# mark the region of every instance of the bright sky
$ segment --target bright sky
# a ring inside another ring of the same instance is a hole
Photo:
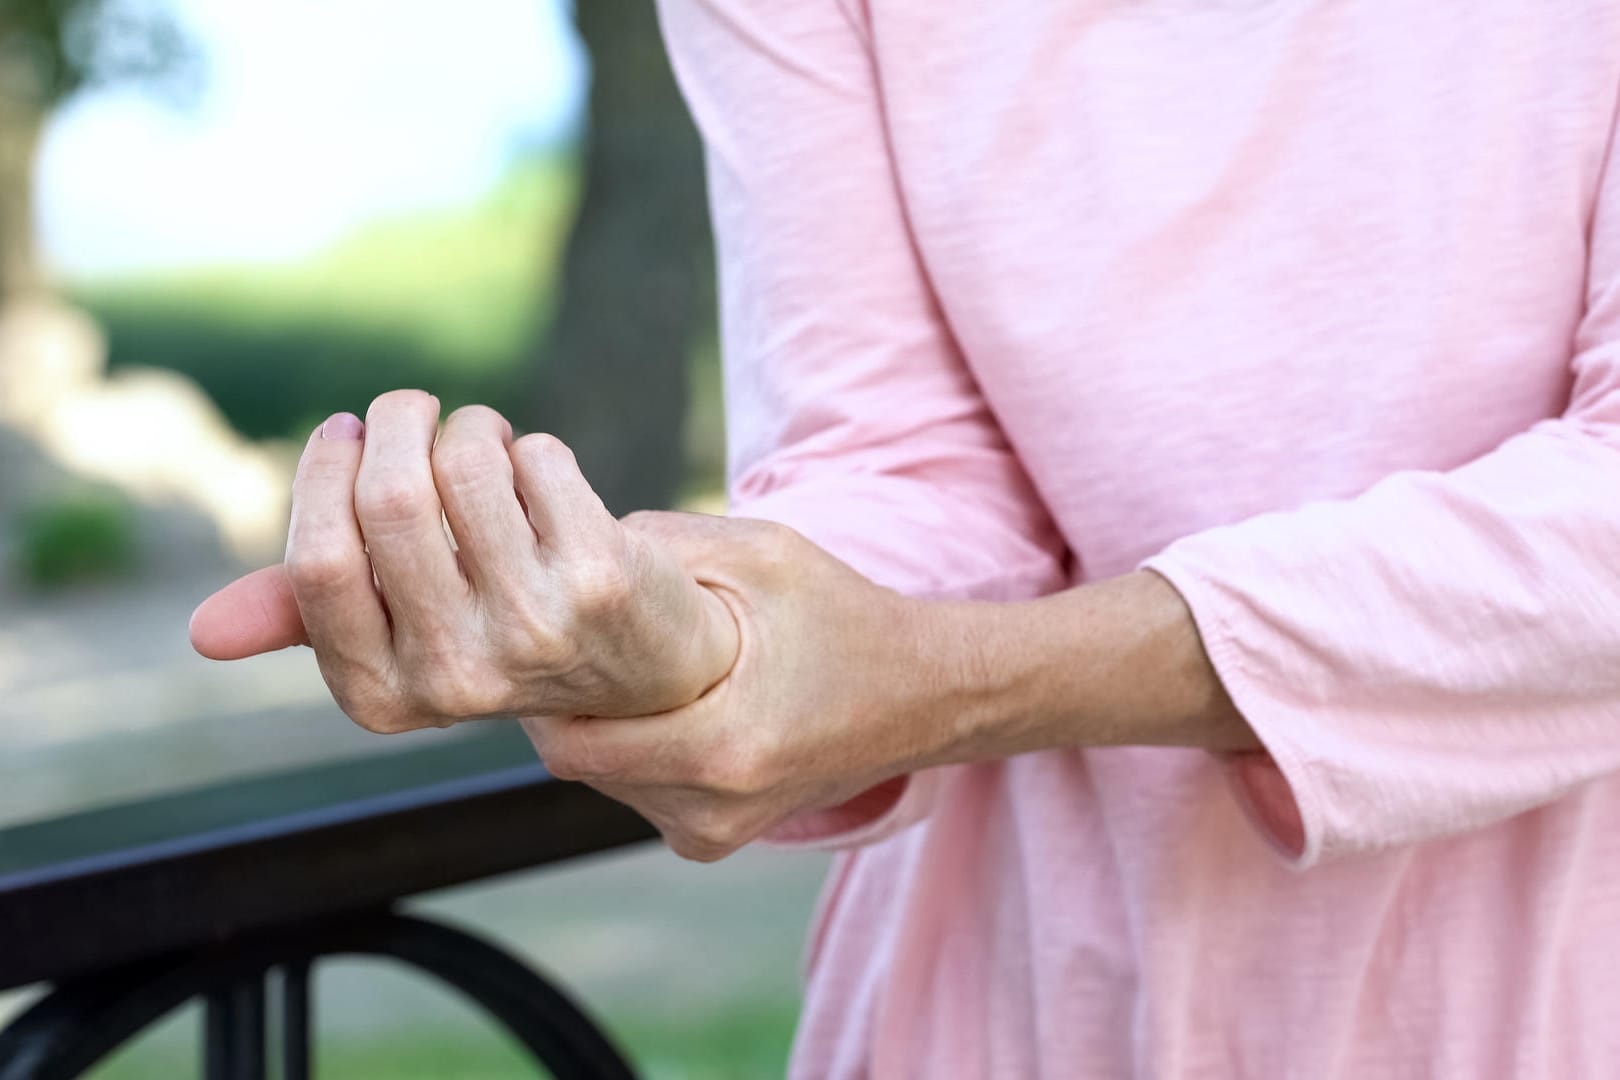
[[[205,56],[208,82],[198,103],[181,111],[128,90],[86,93],[62,110],[48,129],[39,164],[39,216],[46,256],[60,272],[82,274],[144,267],[280,259],[313,251],[368,218],[465,201],[488,189],[520,146],[547,142],[568,132],[579,114],[586,73],[564,0],[476,0],[462,5],[426,0],[170,0]]]

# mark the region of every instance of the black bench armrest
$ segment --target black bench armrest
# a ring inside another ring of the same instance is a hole
[[[426,749],[393,751],[369,758],[261,776],[0,830],[0,989],[68,977],[215,940],[249,929],[375,907],[398,898],[651,838],[656,831],[632,811],[584,787],[551,779],[513,726],[491,721],[488,730]]]

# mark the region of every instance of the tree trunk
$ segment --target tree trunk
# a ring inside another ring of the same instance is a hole
[[[43,282],[35,245],[33,214],[33,166],[43,126],[43,111],[30,96],[18,93],[10,72],[0,71],[0,301],[42,288]]]
[[[682,478],[688,362],[694,340],[706,328],[712,307],[713,275],[700,144],[671,76],[658,29],[654,5],[644,0],[590,0],[577,5],[577,21],[593,62],[582,202],[566,248],[557,313],[517,418],[521,427],[552,432],[572,446],[588,479],[614,513],[670,506]]]

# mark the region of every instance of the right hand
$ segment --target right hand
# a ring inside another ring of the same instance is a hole
[[[192,643],[206,657],[236,659],[295,644],[311,644],[338,706],[369,731],[393,732],[499,715],[635,716],[660,713],[692,702],[728,673],[738,651],[738,630],[723,601],[693,579],[658,540],[616,522],[582,477],[568,448],[550,435],[532,435],[513,441],[510,426],[497,412],[476,405],[453,413],[436,439],[439,401],[420,391],[394,391],[373,402],[365,426],[341,413],[311,437],[298,468],[286,562],[240,579],[203,602],[192,619]]]

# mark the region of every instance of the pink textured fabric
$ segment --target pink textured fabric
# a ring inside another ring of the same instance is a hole
[[[789,522],[876,580],[916,594],[1010,599],[1150,566],[1188,598],[1220,675],[1268,751],[1225,761],[1199,751],[1134,748],[1046,753],[911,776],[838,811],[792,821],[777,840],[844,845],[809,944],[808,998],[793,1065],[800,1077],[1612,1078],[1620,1075],[1620,407],[1620,4],[1612,0],[1091,0],[986,4],[932,0],[663,0],[677,74],[706,137],[719,243],[735,513]]]

